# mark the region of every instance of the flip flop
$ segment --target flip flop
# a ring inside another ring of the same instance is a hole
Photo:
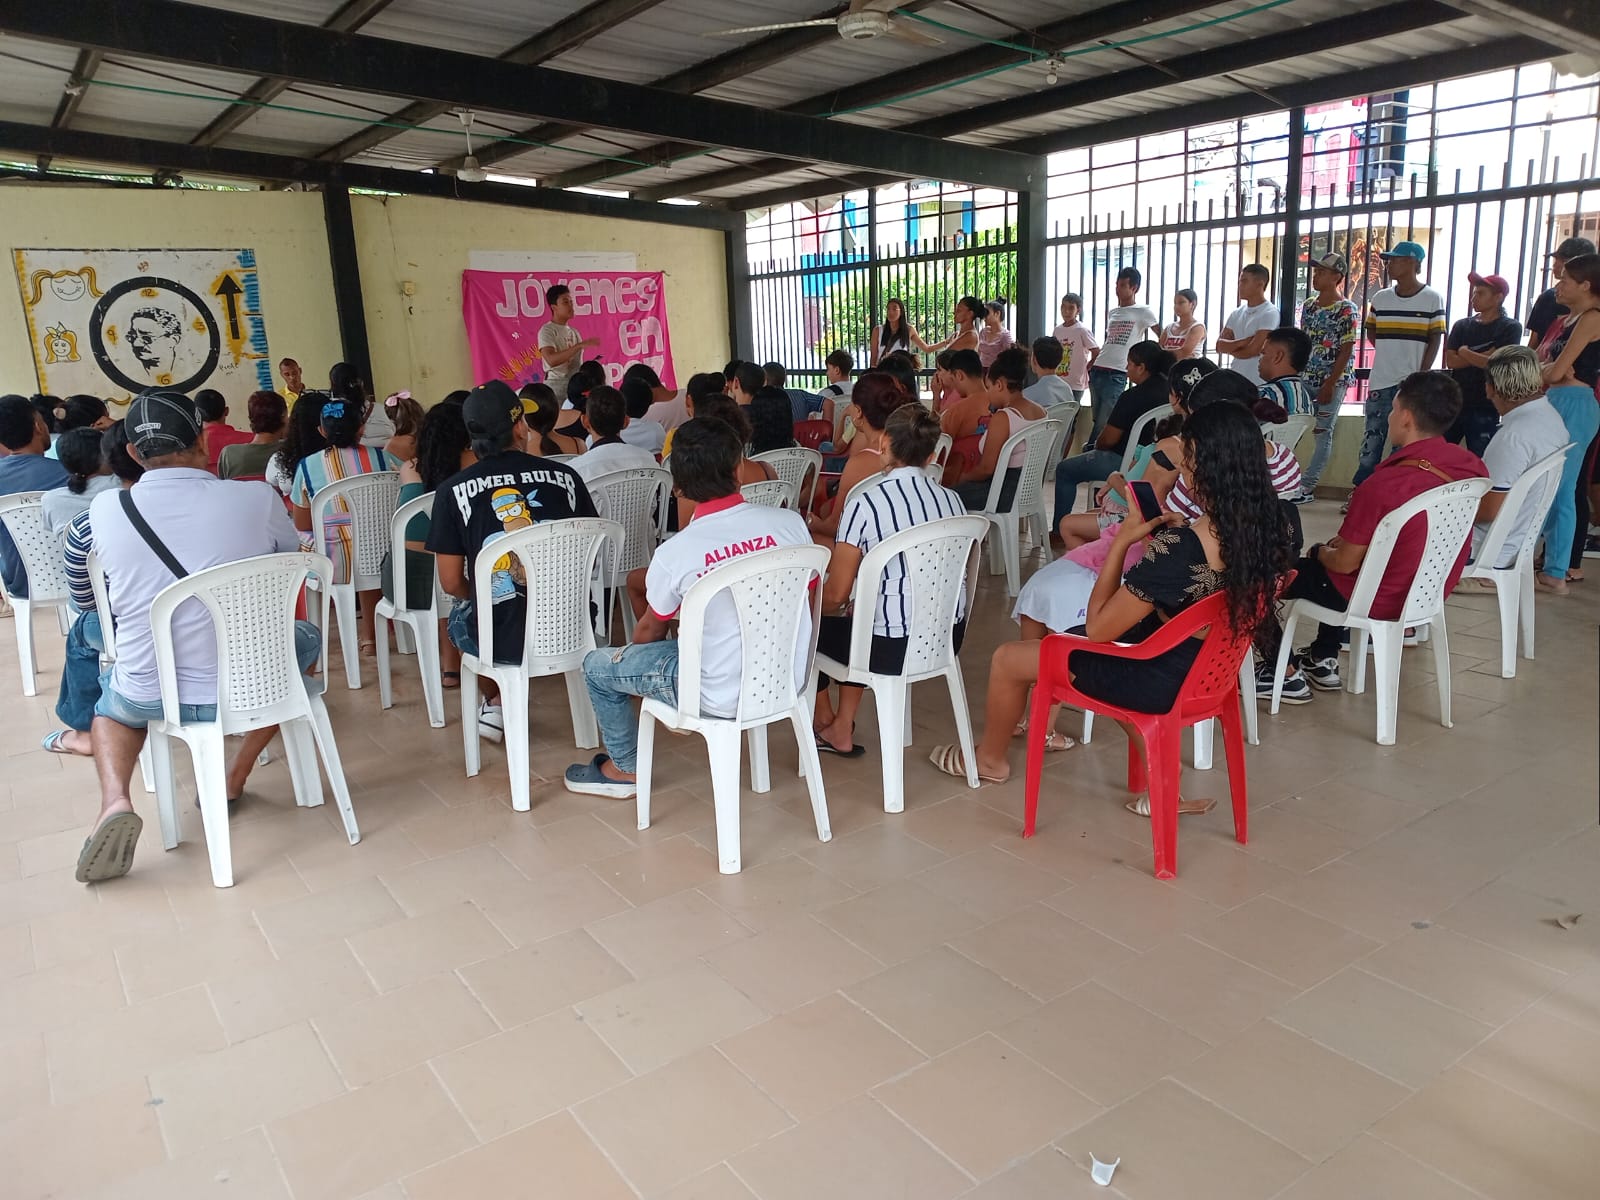
[[[85,841],[79,857],[75,877],[81,883],[95,883],[126,875],[130,869],[136,845],[142,829],[142,820],[136,813],[117,813],[99,825]]]
[[[1214,798],[1201,801],[1184,801],[1180,798],[1178,808],[1178,815],[1204,815],[1216,809],[1217,802]],[[1125,803],[1125,808],[1136,815],[1150,817],[1149,795],[1145,794]]]
[[[968,778],[961,747],[956,744],[946,744],[934,747],[930,754],[930,760],[937,769],[946,774],[964,780]],[[1005,778],[983,775],[980,770],[977,777],[981,783],[1002,783],[1008,780]]]
[[[446,690],[454,690],[459,689],[460,685],[461,675],[460,671],[441,671],[441,686]]]
[[[62,743],[66,735],[71,731],[67,729],[56,729],[45,735],[41,743],[43,749],[50,753],[70,757],[93,757],[80,755],[76,752],[64,747]]]
[[[841,750],[834,746],[819,734],[815,736],[816,747],[819,753],[828,754],[847,759],[854,759],[863,756],[866,752],[866,747],[859,743],[853,743],[852,749],[848,751]]]

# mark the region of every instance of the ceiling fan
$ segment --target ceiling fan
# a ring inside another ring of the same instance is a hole
[[[795,28],[835,26],[841,38],[847,41],[864,41],[886,36],[919,45],[930,46],[944,44],[942,39],[913,27],[908,23],[896,21],[892,14],[901,0],[850,0],[848,11],[835,18],[822,18],[712,31],[704,36],[730,36],[751,33],[763,33]]]

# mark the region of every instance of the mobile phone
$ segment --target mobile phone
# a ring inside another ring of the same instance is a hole
[[[1145,521],[1153,520],[1162,515],[1163,510],[1151,483],[1141,480],[1129,482],[1129,489]]]

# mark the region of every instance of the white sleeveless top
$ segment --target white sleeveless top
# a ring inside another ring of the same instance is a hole
[[[1008,407],[999,411],[1007,413],[1010,426],[1008,438],[1038,422],[1047,419],[1046,417],[1028,418],[1015,408]],[[1026,446],[1020,446],[1012,451],[1009,462],[1005,465],[1007,469],[1023,467],[1026,460]],[[980,441],[980,454],[985,450],[988,433],[987,427]]]

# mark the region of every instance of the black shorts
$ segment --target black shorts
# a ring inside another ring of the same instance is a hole
[[[848,662],[850,651],[850,641],[853,618],[842,616],[824,616],[820,622],[817,651],[840,663]],[[902,674],[910,638],[873,635],[869,658],[869,668],[873,673],[889,675]],[[955,624],[952,633],[955,652],[959,653],[964,640],[966,620],[962,619]],[[819,671],[818,686],[825,689],[832,681],[829,677]],[[841,684],[841,686],[865,686],[857,684]]]
[[[1164,713],[1171,709],[1200,650],[1203,641],[1192,637],[1170,651],[1147,660],[1131,660],[1092,650],[1076,649],[1069,654],[1067,665],[1077,689],[1085,695],[1119,708],[1142,713]]]

